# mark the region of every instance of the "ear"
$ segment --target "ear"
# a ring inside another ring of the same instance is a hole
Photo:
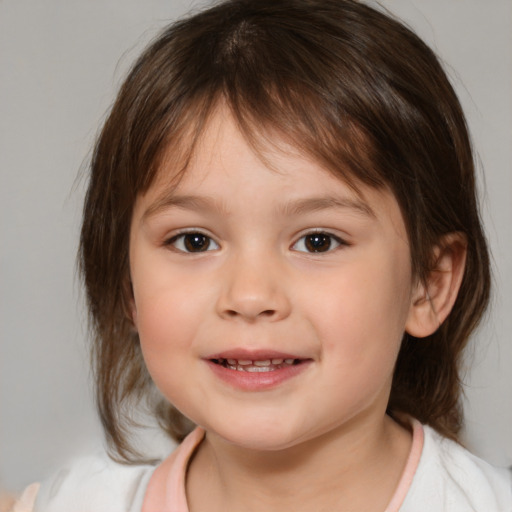
[[[463,233],[455,232],[443,236],[433,250],[433,258],[434,264],[427,277],[425,282],[418,282],[413,290],[410,309],[405,328],[406,332],[412,336],[420,338],[428,336],[435,332],[448,316],[454,304],[458,294],[464,273],[467,250],[467,239]]]

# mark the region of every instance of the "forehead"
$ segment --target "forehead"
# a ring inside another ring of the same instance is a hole
[[[310,156],[285,140],[284,136],[272,127],[264,130],[259,129],[257,133],[242,131],[227,106],[222,105],[213,111],[200,133],[195,138],[187,137],[178,143],[169,144],[163,153],[155,178],[148,191],[149,195],[170,194],[182,194],[188,191],[205,194],[221,191],[228,174],[231,180],[236,179],[241,187],[244,181],[248,186],[255,185],[248,180],[250,176],[256,177],[260,173],[272,176],[276,187],[290,188],[291,183],[286,187],[286,183],[292,175],[292,182],[299,183],[298,177],[311,182],[311,186],[328,181],[333,183],[336,179]]]
[[[309,155],[290,144],[276,133],[268,132],[259,137],[256,144],[251,143],[240,129],[227,108],[219,108],[211,117],[195,144],[185,167],[178,159],[172,146],[164,154],[154,182],[142,197],[144,205],[144,216],[172,205],[192,207],[208,206],[226,212],[248,210],[255,214],[267,208],[289,214],[333,208],[342,209],[380,221],[386,219],[396,226],[400,233],[404,232],[403,221],[396,199],[386,187],[374,188],[359,182],[346,182],[346,172],[334,173]]]

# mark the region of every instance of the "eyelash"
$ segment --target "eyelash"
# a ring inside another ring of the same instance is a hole
[[[339,237],[325,231],[319,230],[306,233],[299,238],[290,248],[296,251],[312,254],[331,252],[342,246],[348,246],[349,244]],[[213,251],[220,248],[219,244],[209,236],[199,231],[186,231],[178,234],[165,241],[164,246],[171,246],[179,252],[190,254]],[[187,240],[187,237],[195,237],[197,241],[201,241],[207,245],[204,248],[200,247],[196,250],[190,250],[192,246],[187,247],[187,243],[194,243],[194,240]],[[309,250],[307,246],[308,242],[318,245],[316,249],[310,245]],[[329,242],[325,249],[318,244]],[[213,248],[210,247],[213,243]],[[333,240],[335,245],[333,247]]]

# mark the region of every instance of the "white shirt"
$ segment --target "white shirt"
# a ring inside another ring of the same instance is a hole
[[[510,470],[494,467],[475,456],[456,443],[441,436],[428,426],[422,426],[417,422],[413,422],[413,443],[408,462],[394,496],[385,512],[512,512],[512,479]],[[104,454],[97,454],[77,460],[70,468],[62,471],[50,481],[42,485],[37,497],[35,507],[20,509],[20,512],[140,512],[148,483],[155,468],[149,465],[126,466],[113,462]],[[169,482],[169,489],[176,489],[175,495],[161,512],[187,512],[184,484],[184,476],[189,459],[203,437],[202,432],[197,428],[171,455],[174,461]]]

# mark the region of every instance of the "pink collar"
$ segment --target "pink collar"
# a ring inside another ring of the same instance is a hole
[[[424,432],[422,424],[417,419],[410,419],[410,423],[412,428],[412,443],[408,458],[398,485],[391,500],[385,510],[385,512],[398,512],[411,486],[415,474],[418,467],[423,449],[424,441]]]
[[[188,435],[181,444],[163,463],[166,469],[165,482],[165,503],[163,508],[156,506],[156,500],[152,501],[149,495],[153,489],[150,481],[143,509],[143,512],[189,512],[186,496],[185,485],[186,472],[188,464],[195,450],[204,438],[205,431],[198,427]],[[384,512],[398,512],[410,488],[420,460],[424,442],[424,432],[421,424],[418,420],[410,419],[413,435],[411,449],[403,472],[400,481],[390,502]]]

